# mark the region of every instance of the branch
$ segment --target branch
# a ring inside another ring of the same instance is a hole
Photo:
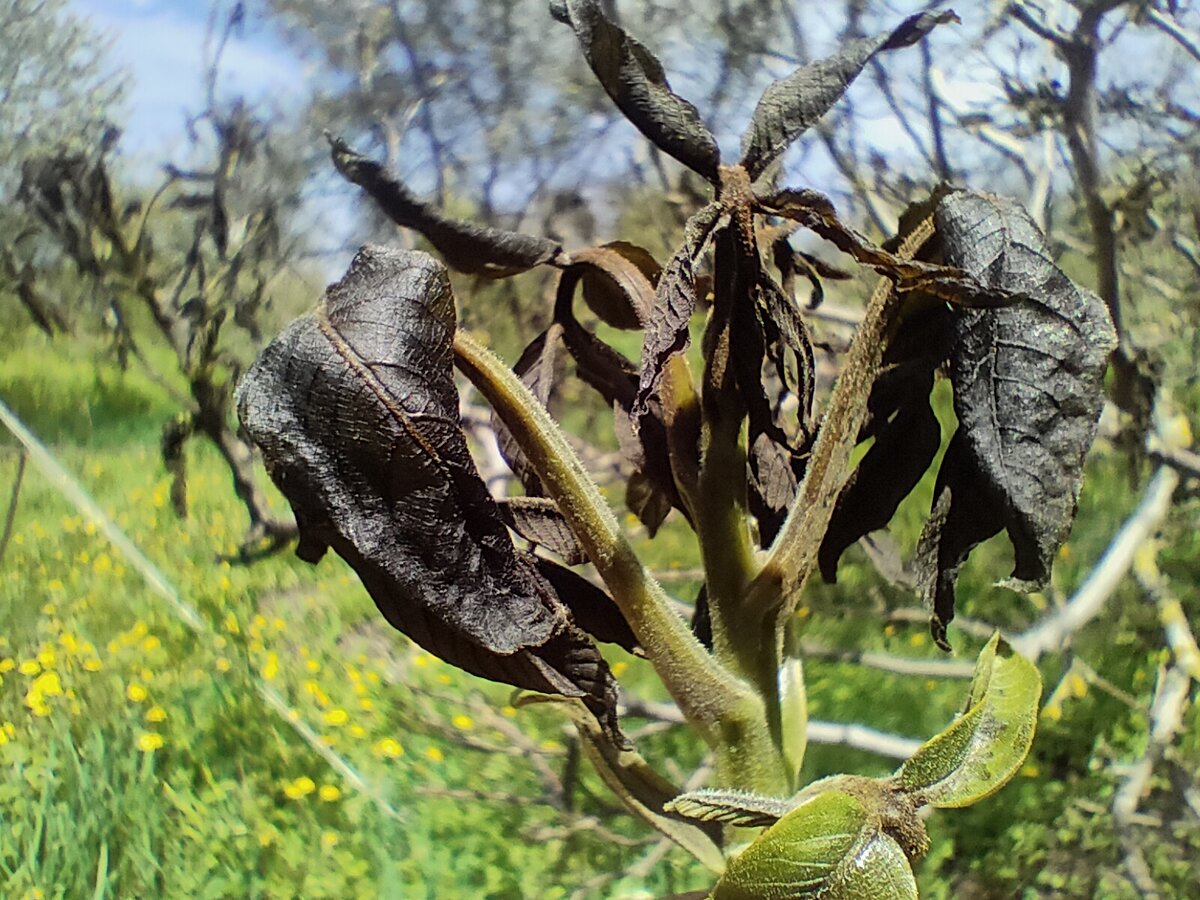
[[[915,739],[880,731],[869,726],[856,723],[840,723],[815,720],[809,720],[807,738],[810,743],[844,746],[876,754],[891,759],[908,759],[923,743]],[[651,701],[638,698],[629,698],[626,714],[674,724],[684,724],[686,720],[675,705],[669,702]]]
[[[935,678],[969,679],[973,677],[975,667],[973,663],[942,659],[914,659],[880,652],[826,647],[801,641],[801,650],[804,657],[855,664],[899,675]],[[930,614],[923,610],[923,621],[927,622]]]
[[[1178,43],[1185,51],[1195,59],[1200,61],[1200,38],[1186,30],[1173,19],[1148,4],[1145,11],[1149,21],[1157,28],[1165,33]]]
[[[1136,836],[1131,830],[1138,821],[1138,805],[1148,789],[1154,766],[1159,761],[1182,726],[1182,721],[1189,699],[1191,679],[1186,673],[1175,667],[1169,667],[1160,677],[1151,709],[1151,730],[1149,742],[1143,754],[1128,770],[1124,781],[1113,795],[1112,810],[1118,834],[1125,853],[1125,861],[1135,885],[1145,898],[1158,898],[1162,896],[1152,877]]]
[[[1061,649],[1073,635],[1100,614],[1109,598],[1132,566],[1137,549],[1151,537],[1170,509],[1172,497],[1180,479],[1176,470],[1162,465],[1156,472],[1136,510],[1126,521],[1084,583],[1062,609],[1012,640],[1012,646],[1020,653],[1035,662],[1047,653]]]
[[[838,745],[868,752],[891,759],[908,760],[923,743],[918,740],[884,732],[859,724],[838,723],[810,720],[808,724],[808,743],[827,745]]]

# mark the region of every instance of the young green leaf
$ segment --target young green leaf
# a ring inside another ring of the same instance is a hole
[[[744,791],[715,789],[702,789],[681,794],[666,805],[666,811],[699,821],[716,822],[743,827],[760,827],[772,825],[795,808],[796,804],[788,800],[763,796]]]
[[[385,170],[382,165],[359,154],[339,138],[328,136],[334,165],[341,175],[367,192],[383,212],[398,225],[418,231],[437,249],[449,266],[461,272],[495,278],[506,277],[552,261],[563,249],[557,242],[548,239],[450,219],[434,208],[416,198],[406,186]]]
[[[798,138],[822,117],[842,96],[867,63],[878,53],[915,44],[939,24],[958,20],[953,12],[925,12],[910,17],[888,34],[852,41],[833,56],[807,64],[789,76],[770,85],[759,100],[744,138],[742,163],[753,181]]]
[[[606,92],[627,119],[661,150],[712,182],[717,180],[719,150],[716,141],[693,105],[672,91],[660,62],[645,46],[606,18],[597,0],[559,0],[551,5],[553,15],[573,28],[589,65]]]
[[[968,806],[995,793],[1012,777],[1027,756],[1034,734],[1042,682],[1037,668],[1018,653],[997,632],[979,655],[966,712],[947,729],[924,744],[896,773],[895,779],[900,789],[910,794],[918,804],[947,808]]]
[[[496,505],[473,465],[460,424],[451,345],[456,325],[453,297],[445,268],[424,253],[363,248],[342,281],[330,287],[320,308],[293,323],[263,351],[238,387],[239,417],[263,454],[268,470],[294,509],[300,532],[299,557],[315,563],[330,546],[356,571],[388,622],[431,652],[472,674],[533,690],[582,699],[616,741],[616,684],[601,656],[530,555],[516,552]]]
[[[915,900],[917,895],[915,882],[906,855],[896,840],[881,829],[879,817],[857,798],[839,790],[827,790],[811,798],[782,817],[729,864],[711,896],[716,900]]]
[[[934,215],[946,263],[959,268],[989,290],[992,286],[1027,298],[998,308],[958,310],[949,369],[959,427],[939,471],[932,516],[920,540],[917,566],[924,600],[933,612],[932,630],[939,643],[944,644],[946,624],[954,615],[954,586],[959,569],[974,545],[1005,528],[1015,550],[1014,587],[1039,586],[1048,578],[1053,556],[1071,530],[1086,454],[1092,442],[1102,404],[1102,380],[1116,336],[1105,306],[1097,296],[1075,285],[1051,260],[1046,242],[1029,215],[1015,203],[996,196],[960,191],[943,198]]]

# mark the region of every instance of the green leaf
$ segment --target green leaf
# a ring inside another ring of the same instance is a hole
[[[821,895],[822,900],[916,900],[918,893],[915,878],[904,851],[899,843],[889,835],[881,832],[874,835],[841,870],[842,878],[832,885],[829,891]]]
[[[864,900],[909,900],[917,897],[916,885],[900,844],[881,830],[879,817],[856,798],[838,789],[818,794],[782,818],[730,863],[714,891],[713,900],[802,900],[806,898],[833,898]]]
[[[899,786],[921,804],[945,808],[968,806],[993,794],[1009,780],[1025,759],[1033,738],[1042,686],[1041,677],[1035,666],[1019,654],[997,632],[981,652],[972,684],[966,712],[948,728],[924,744],[895,774]]]

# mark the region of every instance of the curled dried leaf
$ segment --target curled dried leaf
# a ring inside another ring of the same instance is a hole
[[[616,685],[602,657],[531,555],[516,552],[498,509],[473,465],[459,421],[458,396],[453,382],[451,345],[456,325],[453,298],[445,268],[424,253],[365,248],[315,312],[296,320],[262,352],[238,387],[238,409],[242,423],[264,455],[268,470],[294,509],[300,533],[298,556],[315,563],[330,546],[353,567],[388,622],[425,648],[464,671],[531,690],[581,699],[616,741]]]
[[[954,13],[929,11],[909,17],[889,33],[850,42],[833,56],[804,65],[791,75],[770,85],[759,100],[744,138],[742,163],[752,180],[756,179],[801,135],[820,119],[842,96],[867,63],[878,53],[915,44],[939,24],[958,20]]]
[[[715,184],[719,163],[719,149],[715,139],[693,105],[672,91],[660,62],[646,47],[605,16],[597,0],[561,0],[550,7],[555,17],[571,26],[575,32],[588,63],[608,95],[629,121],[660,149]]]
[[[657,285],[654,306],[644,334],[639,388],[633,410],[635,421],[645,415],[651,397],[655,392],[667,361],[671,356],[684,351],[690,342],[689,324],[698,300],[696,272],[700,259],[722,215],[722,206],[712,202],[692,216],[686,224],[683,242],[666,266]]]
[[[448,265],[460,272],[495,278],[507,277],[551,261],[561,252],[561,245],[548,239],[460,221],[446,217],[440,211],[416,198],[407,187],[384,169],[382,165],[357,153],[340,138],[328,136],[335,168],[349,181],[360,186],[396,224],[418,231],[439,251]]]

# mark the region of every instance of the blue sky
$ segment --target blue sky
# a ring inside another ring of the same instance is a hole
[[[130,73],[124,151],[133,155],[160,155],[183,143],[184,116],[198,109],[202,99],[203,49],[211,6],[204,0],[70,0],[69,10],[90,22],[111,40],[111,61]],[[302,102],[307,74],[302,63],[253,17],[245,25],[241,36],[233,38],[226,50],[221,76],[226,84],[236,87],[252,100],[265,100],[284,112]],[[225,14],[233,4],[223,3]]]

